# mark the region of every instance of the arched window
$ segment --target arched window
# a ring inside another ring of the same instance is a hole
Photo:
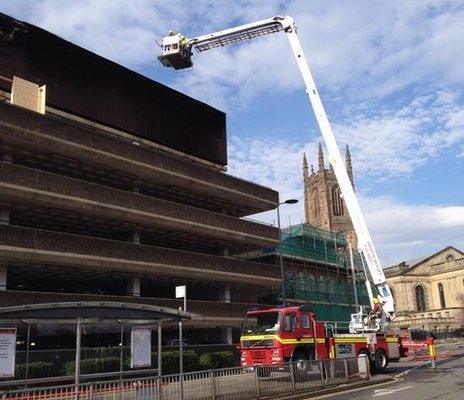
[[[344,215],[344,207],[343,202],[341,196],[340,188],[338,186],[334,186],[332,189],[332,199],[333,211],[333,215],[340,215],[340,216]]]
[[[442,283],[438,283],[438,288],[440,301],[440,305],[442,309],[445,309],[446,307],[445,297],[444,290]]]
[[[415,289],[415,293],[416,301],[417,311],[421,312],[426,310],[426,304],[425,293],[424,289],[421,285],[417,285]]]
[[[320,214],[319,198],[318,197],[317,191],[314,191],[313,194],[313,214],[314,218],[319,218]]]
[[[448,261],[453,261],[455,259],[453,254],[449,254],[448,256],[447,254],[446,261],[450,262]]]

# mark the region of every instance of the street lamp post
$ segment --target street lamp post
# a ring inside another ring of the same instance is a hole
[[[278,228],[279,234],[279,261],[281,277],[282,300],[285,301],[285,284],[284,269],[283,265],[282,244],[282,234],[281,229],[280,210],[280,206],[286,204],[294,204],[298,203],[298,199],[289,199],[285,201],[278,204],[277,211]]]

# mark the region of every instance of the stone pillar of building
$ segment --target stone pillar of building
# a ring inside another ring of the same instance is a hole
[[[10,221],[10,211],[8,208],[4,207],[0,207],[0,225],[9,225]]]
[[[135,193],[140,193],[140,186],[136,185],[135,184],[132,188],[132,191]]]
[[[129,241],[136,244],[140,244],[140,236],[141,236],[139,231],[137,230],[135,230],[131,232],[129,236]]]
[[[230,286],[224,286],[220,291],[220,300],[225,303],[230,303],[231,301],[231,293]]]
[[[141,280],[139,276],[132,276],[127,279],[127,294],[131,296],[140,297],[141,293]]]
[[[0,292],[2,291],[6,291],[7,285],[7,269],[6,265],[0,265]]]
[[[232,327],[223,327],[225,328],[221,328],[222,341],[227,344],[231,345],[233,344],[233,340]]]

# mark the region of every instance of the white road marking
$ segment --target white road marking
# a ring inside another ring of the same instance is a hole
[[[416,365],[413,367],[407,370],[402,372],[395,375],[394,374],[394,378],[399,378],[410,373],[410,372],[414,370],[425,366],[431,363],[431,361],[426,361],[420,364]]]
[[[371,397],[375,397],[393,394],[393,393],[404,390],[409,389],[415,387],[412,385],[408,386],[407,386],[394,389],[376,389],[375,388],[374,393]]]

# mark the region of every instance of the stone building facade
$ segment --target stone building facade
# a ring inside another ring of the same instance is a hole
[[[462,297],[464,293],[464,252],[454,247],[449,246],[429,256],[415,259],[395,265],[385,269],[386,276],[395,298],[397,316],[393,324],[394,327],[443,332],[459,329],[464,326],[464,303]]]
[[[304,200],[305,198],[305,214],[306,222],[318,228],[337,233],[342,233],[352,245],[355,250],[357,247],[357,238],[345,203],[341,195],[340,189],[332,167],[326,168],[322,147],[319,143],[318,166],[317,172],[311,164],[310,172],[305,154],[303,160]],[[345,154],[346,167],[353,186],[354,184],[352,162],[348,145]]]

